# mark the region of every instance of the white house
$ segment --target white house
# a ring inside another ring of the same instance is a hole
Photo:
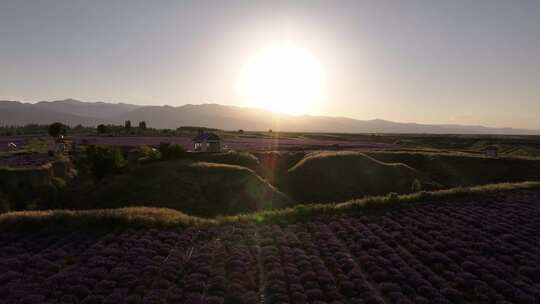
[[[194,144],[194,151],[203,152],[221,152],[222,146],[221,138],[217,135],[213,133],[204,133],[204,132],[199,134],[192,140]]]

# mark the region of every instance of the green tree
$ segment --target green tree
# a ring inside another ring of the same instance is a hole
[[[159,144],[158,149],[161,154],[162,159],[176,159],[183,158],[187,153],[187,151],[180,145],[176,144],[172,145],[169,143],[163,143],[163,142]]]
[[[124,127],[126,128],[124,129],[129,129],[127,130],[131,129],[131,122],[130,120],[126,120],[125,123]]]
[[[105,125],[103,124],[101,124],[97,126],[97,133],[100,134],[104,134],[109,132],[109,128]]]
[[[101,179],[105,176],[120,172],[124,168],[126,163],[122,154],[120,150],[116,147],[99,146],[89,145],[86,151],[86,161],[89,165],[92,173],[96,179]]]
[[[48,134],[52,137],[56,138],[60,136],[61,135],[65,135],[67,131],[67,127],[63,124],[59,122],[57,122],[50,124],[48,127]]]

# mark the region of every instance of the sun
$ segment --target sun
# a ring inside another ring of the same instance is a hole
[[[243,103],[249,106],[264,108],[273,111],[294,114],[302,114],[317,113],[325,93],[323,71],[320,63],[314,55],[305,49],[294,47],[275,47],[261,50],[249,59],[241,71],[237,89]]]

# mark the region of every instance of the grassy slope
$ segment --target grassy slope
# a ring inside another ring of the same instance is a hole
[[[516,158],[488,158],[481,156],[475,156],[460,154],[413,153],[401,152],[366,152],[366,154],[382,162],[400,162],[414,168],[419,171],[423,172],[431,179],[447,187],[470,186],[475,185],[506,182],[515,182],[531,180],[540,180],[540,160]]]
[[[204,216],[210,216],[255,211],[264,209],[285,207],[289,205],[290,201],[287,197],[261,178],[253,171],[244,167],[229,165],[198,162],[184,160],[158,162],[139,166],[124,174],[106,178],[96,185],[83,192],[70,193],[71,201],[80,200],[78,208],[82,209],[93,208],[115,208],[131,206],[152,206],[176,209],[193,215]]]
[[[278,186],[283,182],[281,178],[286,175],[287,171],[291,168],[297,163],[305,157],[306,153],[302,151],[296,152],[265,151],[263,152],[253,152],[252,154],[258,159],[263,172],[263,176],[273,184]]]
[[[250,221],[261,223],[292,221],[308,218],[315,215],[348,213],[355,212],[368,212],[417,202],[449,200],[467,196],[484,196],[503,191],[508,191],[532,189],[540,189],[540,182],[524,182],[520,183],[507,183],[486,185],[469,188],[458,188],[410,194],[398,196],[379,196],[349,201],[338,204],[323,204],[301,205],[291,208],[276,210],[270,210],[212,219],[208,219],[190,216],[175,210],[163,208],[134,207],[128,208],[75,211],[60,210],[44,211],[23,211],[0,214],[0,229],[6,230],[11,229],[33,230],[46,227],[103,229],[137,226],[151,227],[201,225],[211,225],[232,224],[244,221]]]
[[[388,163],[402,163],[416,170],[419,174],[446,188],[506,182],[517,182],[531,180],[540,180],[540,159],[507,157],[495,158],[489,158],[460,153],[406,152],[372,151],[365,151],[363,153],[381,162]],[[283,179],[287,175],[287,170],[291,168],[302,159],[303,153],[284,153],[268,152],[256,154],[265,170],[271,172],[272,181],[276,181],[277,187],[286,191],[287,186]]]
[[[189,158],[195,161],[207,162],[224,164],[240,166],[248,168],[254,171],[259,175],[264,172],[259,161],[255,156],[250,153],[246,152],[242,152],[230,151],[231,152],[215,153],[190,153]]]
[[[339,201],[371,195],[385,194],[390,192],[405,193],[410,192],[414,179],[420,179],[424,184],[431,183],[428,179],[424,178],[420,172],[406,165],[398,163],[384,163],[376,160],[362,153],[354,152],[319,152],[308,155],[289,170],[285,183],[287,188],[286,192],[291,194],[294,199],[301,202],[320,202]]]

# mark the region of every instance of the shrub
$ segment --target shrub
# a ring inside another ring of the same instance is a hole
[[[385,198],[388,203],[394,203],[399,201],[399,196],[398,194],[394,192],[391,192],[387,194]]]
[[[67,131],[67,126],[59,122],[55,122],[48,126],[48,134],[52,137],[56,138],[57,137],[60,135],[65,135]]]
[[[414,179],[414,180],[411,187],[411,191],[414,192],[418,192],[422,191],[422,184],[419,179]]]
[[[86,151],[86,159],[95,178],[100,179],[108,175],[114,174],[119,172],[125,165],[125,161],[123,156],[121,152],[118,148],[114,147],[98,146],[90,145]]]
[[[130,151],[128,155],[128,161],[137,162],[137,161],[142,162],[148,162],[157,161],[161,159],[162,155],[160,151],[154,148],[152,148],[148,146],[142,145],[144,146],[140,146],[135,149]]]
[[[66,182],[63,178],[57,177],[53,177],[52,180],[53,185],[57,188],[55,189],[61,190],[65,188],[66,186]]]
[[[100,134],[104,134],[109,132],[109,128],[105,125],[103,124],[101,124],[97,126],[97,133]]]
[[[302,204],[300,204],[294,207],[294,208],[298,215],[301,216],[305,216],[309,213],[309,209],[304,205]]]
[[[185,149],[180,145],[176,144],[172,145],[169,143],[160,143],[158,147],[158,149],[161,154],[162,159],[168,160],[171,159],[179,159],[185,157],[187,153]]]

